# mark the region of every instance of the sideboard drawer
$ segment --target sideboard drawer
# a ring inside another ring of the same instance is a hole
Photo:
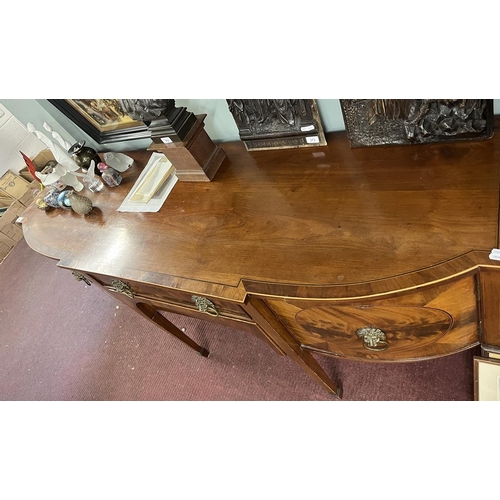
[[[451,354],[479,343],[477,303],[474,276],[468,276],[452,283],[429,286],[392,298],[345,302],[322,300],[266,299],[267,304],[303,348],[351,359],[363,359],[373,361],[404,361],[424,359]]]
[[[132,281],[121,282],[118,278],[93,273],[90,277],[101,285],[113,291],[127,295],[131,298],[139,300],[143,299],[150,302],[154,302],[158,305],[162,304],[185,308],[203,313],[215,317],[219,316],[227,318],[247,321],[251,319],[238,303],[216,298],[200,296],[179,290],[167,288],[163,288],[150,284]]]

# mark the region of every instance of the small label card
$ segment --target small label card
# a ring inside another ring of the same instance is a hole
[[[311,125],[307,126],[302,126],[300,130],[303,132],[307,132],[311,131],[315,129],[314,125]]]
[[[306,137],[306,142],[309,144],[316,144],[320,142],[318,136],[309,136],[311,137]]]
[[[163,137],[165,138],[161,138],[161,141],[164,143],[169,144],[167,143],[171,143],[173,142],[171,138],[167,137]]]
[[[500,249],[493,248],[489,256],[490,259],[493,260],[499,260],[500,262]]]

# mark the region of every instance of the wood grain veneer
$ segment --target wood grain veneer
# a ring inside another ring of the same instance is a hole
[[[131,281],[146,289],[157,306],[163,296],[197,294],[236,307],[242,317],[279,352],[289,355],[332,392],[339,393],[339,389],[305,352],[318,346],[297,334],[288,315],[292,299],[307,311],[307,301],[334,313],[331,305],[355,307],[365,301],[401,301],[448,287],[455,283],[467,283],[464,302],[458,293],[451,294],[451,304],[439,307],[453,318],[453,325],[445,335],[427,343],[424,350],[400,349],[394,362],[449,354],[481,342],[500,347],[498,297],[500,286],[498,263],[487,258],[492,248],[498,247],[500,162],[500,135],[484,141],[351,149],[345,131],[327,134],[328,146],[287,150],[247,151],[241,140],[222,145],[227,156],[212,182],[178,182],[158,213],[121,213],[116,211],[149,158],[150,151],[129,152],[136,161],[119,187],[96,193],[85,192],[96,207],[86,218],[62,209],[43,212],[32,206],[26,211],[23,225],[26,241],[36,251],[58,261],[58,265],[91,276],[108,276]],[[414,332],[408,312],[405,330],[411,338],[425,322],[430,336],[445,329],[445,321],[415,316]],[[320,350],[336,353],[339,349],[334,336],[324,333]],[[364,351],[351,350],[347,357],[365,359]],[[427,297],[419,307],[431,307],[432,300]],[[460,335],[456,327],[457,316],[462,327]]]

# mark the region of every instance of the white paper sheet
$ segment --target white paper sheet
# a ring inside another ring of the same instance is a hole
[[[151,199],[146,203],[129,201],[150,171],[157,165],[160,160],[164,160],[165,156],[163,154],[154,152],[127,196],[117,210],[120,212],[157,212],[161,207],[175,185],[178,179],[175,174],[175,171],[169,176]]]

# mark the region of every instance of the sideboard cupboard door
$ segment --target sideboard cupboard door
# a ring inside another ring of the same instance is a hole
[[[500,268],[486,268],[481,270],[480,279],[481,309],[482,307],[482,339],[483,349],[500,353]]]
[[[328,300],[265,299],[270,308],[304,349],[347,358],[370,361],[408,361],[426,359],[455,353],[478,344],[479,336],[475,276],[468,276],[457,281],[441,285],[432,285],[391,298],[374,298],[370,300],[343,302]]]

